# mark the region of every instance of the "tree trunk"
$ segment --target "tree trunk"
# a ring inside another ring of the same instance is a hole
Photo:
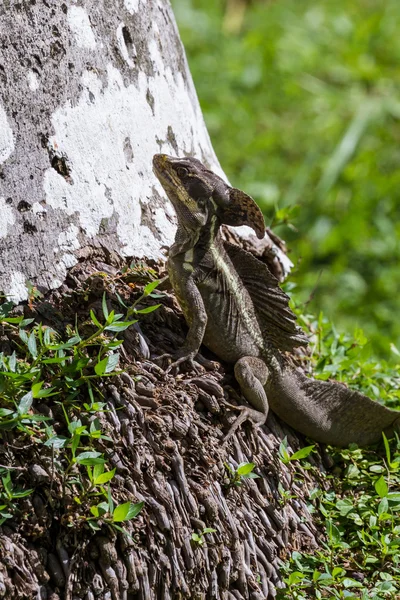
[[[79,307],[72,293],[86,284],[88,300],[84,308],[97,307],[105,285],[93,273],[103,271],[113,278],[127,257],[160,261],[163,247],[172,243],[176,218],[151,169],[153,153],[196,156],[223,176],[208,137],[168,0],[87,0],[60,2],[45,0],[4,0],[0,9],[1,52],[0,61],[0,290],[16,303],[28,299],[30,282],[46,296],[34,313],[43,321],[59,327],[71,322]],[[303,499],[315,484],[308,472],[279,462],[276,450],[285,434],[294,448],[299,446],[298,438],[273,417],[255,435],[243,428],[227,447],[221,446],[222,428],[228,426],[222,406],[230,394],[222,367],[205,376],[169,378],[145,359],[149,351],[172,348],[185,334],[172,296],[166,296],[160,310],[144,319],[143,326],[125,345],[135,358],[130,375],[121,376],[103,387],[108,409],[100,417],[114,444],[106,450],[117,473],[111,492],[126,501],[145,501],[143,512],[126,527],[132,538],[105,527],[98,533],[76,525],[70,508],[59,502],[61,484],[53,470],[55,458],[47,447],[21,444],[16,432],[4,432],[0,463],[17,474],[17,481],[35,492],[20,502],[20,517],[5,521],[0,529],[0,597],[99,599],[257,599],[274,597],[282,579],[278,568],[288,549],[316,545],[316,531]],[[278,240],[268,237],[254,250],[272,265],[278,275],[284,276],[290,266]],[[225,463],[235,464],[254,461],[261,479],[247,479],[241,487],[229,485]],[[190,536],[206,527],[216,529],[196,542]],[[0,337],[0,350],[6,351],[13,342]],[[57,414],[55,404],[35,408]],[[304,480],[301,488],[294,478],[294,472]]]

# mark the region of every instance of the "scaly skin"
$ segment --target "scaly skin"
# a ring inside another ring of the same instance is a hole
[[[192,365],[202,343],[223,360],[234,365],[235,375],[244,396],[253,408],[243,408],[242,413],[225,438],[228,438],[244,420],[249,419],[259,425],[265,423],[270,407],[283,420],[297,430],[318,441],[344,447],[351,443],[365,445],[379,441],[383,430],[390,436],[394,429],[400,429],[400,413],[385,407],[365,396],[338,383],[318,381],[307,377],[288,363],[281,353],[307,343],[307,339],[295,323],[295,317],[288,306],[288,298],[279,287],[278,282],[263,263],[248,253],[223,241],[218,230],[222,223],[235,226],[246,224],[253,228],[260,239],[265,232],[262,214],[253,200],[243,192],[227,185],[224,181],[193,158],[174,158],[164,155],[155,155],[153,161],[154,171],[174,206],[178,217],[178,228],[175,240],[169,251],[168,270],[171,282],[189,327],[188,335],[171,368],[188,360]]]

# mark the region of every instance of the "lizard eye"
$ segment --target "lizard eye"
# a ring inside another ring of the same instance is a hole
[[[188,173],[188,169],[184,167],[178,167],[176,170],[178,176],[182,178],[186,176]]]

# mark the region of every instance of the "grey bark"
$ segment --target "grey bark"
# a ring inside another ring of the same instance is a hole
[[[29,280],[44,290],[61,285],[67,268],[75,264],[80,250],[86,246],[100,246],[118,254],[157,257],[161,246],[171,242],[174,230],[172,209],[165,207],[157,183],[151,172],[151,156],[156,152],[190,152],[218,167],[203,121],[170,6],[166,0],[147,2],[130,0],[63,2],[32,0],[24,2],[5,1],[0,8],[1,51],[0,58],[0,206],[2,217],[0,228],[0,290],[19,300],[26,297],[25,281]]]
[[[220,170],[205,127],[169,2],[165,0],[146,2],[139,0],[89,0],[58,2],[44,0],[6,1],[0,6],[0,212],[0,290],[17,302],[27,298],[27,281],[43,291],[61,286],[67,271],[88,248],[98,247],[126,256],[160,258],[160,248],[172,242],[175,225],[174,215],[151,171],[151,158],[154,153],[193,154],[215,169]]]

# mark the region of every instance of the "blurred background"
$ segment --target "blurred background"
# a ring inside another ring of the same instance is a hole
[[[173,6],[206,122],[218,157],[231,183],[252,195],[263,209],[266,222],[287,242],[295,268],[289,280],[296,285],[291,293],[296,304],[304,307],[304,312],[324,313],[340,331],[352,332],[361,327],[370,341],[374,354],[393,361],[399,361],[400,336],[400,0],[349,0],[342,2],[334,0],[173,0]]]

